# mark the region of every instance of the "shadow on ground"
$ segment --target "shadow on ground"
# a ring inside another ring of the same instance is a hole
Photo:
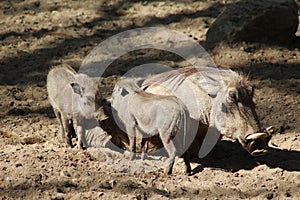
[[[202,165],[202,167],[219,168],[228,171],[235,172],[243,169],[246,170],[250,170],[257,166],[266,164],[270,168],[280,168],[287,171],[300,171],[300,151],[291,151],[278,149],[270,147],[269,153],[263,156],[259,157],[254,157],[252,156],[242,148],[238,142],[222,141],[219,142],[208,156],[202,159],[194,160],[198,163]],[[197,168],[195,171],[200,171],[202,170]]]

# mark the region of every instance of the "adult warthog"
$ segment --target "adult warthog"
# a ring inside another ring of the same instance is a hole
[[[192,119],[199,122],[199,127],[196,139],[196,148],[194,142],[190,151],[199,151],[205,135],[210,134],[209,127],[213,127],[221,134],[238,141],[251,155],[256,156],[263,155],[268,152],[268,142],[271,137],[268,133],[261,131],[258,117],[255,110],[255,105],[253,101],[254,89],[246,78],[229,69],[210,67],[188,67],[162,73],[149,77],[143,82],[142,89],[150,93],[164,95],[174,95],[183,101],[189,112]]]

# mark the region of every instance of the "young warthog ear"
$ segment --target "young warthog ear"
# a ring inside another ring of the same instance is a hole
[[[81,96],[82,96],[83,92],[83,88],[77,83],[72,83],[70,84],[74,92],[75,93]]]
[[[124,88],[122,88],[121,96],[125,96],[130,93]]]

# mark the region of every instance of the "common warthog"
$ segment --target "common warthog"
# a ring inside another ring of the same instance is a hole
[[[189,114],[185,106],[179,99],[174,96],[166,96],[150,94],[143,91],[136,84],[135,79],[127,78],[118,82],[114,89],[112,96],[112,108],[117,118],[116,120],[120,125],[121,129],[125,129],[125,132],[128,134],[131,152],[130,159],[134,159],[135,154],[134,154],[136,146],[136,133],[138,132],[142,134],[142,159],[145,152],[145,143],[148,137],[150,137],[159,134],[161,140],[169,156],[168,166],[165,169],[165,173],[171,174],[176,155],[178,154],[185,153],[184,158],[187,173],[191,172],[188,152],[185,152],[185,139],[187,131],[187,127],[189,126]]]
[[[76,130],[78,139],[77,146],[78,148],[82,149],[84,145],[86,148],[87,146],[85,138],[85,133],[84,120],[89,119],[94,119],[96,115],[96,112],[101,105],[101,96],[99,91],[97,85],[93,79],[84,74],[79,74],[74,71],[70,66],[66,65],[61,65],[51,69],[48,74],[47,79],[47,86],[48,98],[54,110],[56,116],[60,124],[61,128],[62,135],[62,139],[66,141],[67,144],[70,148],[72,145],[72,138],[71,134],[74,129],[73,120],[75,120],[77,126]]]
[[[199,122],[199,129],[196,137],[199,141],[197,149],[199,150],[204,137],[207,133],[209,126],[214,127],[223,135],[239,141],[242,146],[253,156],[259,156],[268,152],[268,142],[270,139],[270,134],[261,131],[258,117],[255,110],[255,106],[253,102],[253,97],[254,91],[248,80],[244,77],[231,70],[227,69],[211,67],[188,67],[170,71],[148,77],[143,83],[142,89],[150,93],[162,95],[174,95],[182,100],[187,107],[192,119]]]

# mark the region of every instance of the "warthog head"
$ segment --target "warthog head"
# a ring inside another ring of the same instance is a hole
[[[99,108],[102,104],[102,99],[98,86],[97,81],[91,78],[84,74],[78,74],[75,76],[75,80],[71,85],[71,86],[73,90],[73,113],[79,117],[83,117],[84,118],[89,119],[97,117]]]
[[[241,145],[253,156],[258,156],[263,155],[268,152],[268,143],[272,135],[267,131],[262,131],[260,127],[259,120],[255,109],[255,105],[253,101],[254,89],[244,77],[230,71],[225,73],[231,73],[230,76],[224,75],[222,87],[220,84],[217,91],[210,94],[212,102],[212,106],[210,114],[210,122],[224,135],[230,138],[238,140]]]

